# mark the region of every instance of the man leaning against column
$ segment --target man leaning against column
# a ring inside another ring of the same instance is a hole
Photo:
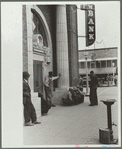
[[[59,76],[53,77],[53,73],[51,70],[48,75],[45,79],[44,85],[45,89],[46,97],[47,102],[50,106],[55,107],[56,105],[52,103],[53,93],[53,80],[55,80],[59,78],[60,78],[61,74],[59,72]]]

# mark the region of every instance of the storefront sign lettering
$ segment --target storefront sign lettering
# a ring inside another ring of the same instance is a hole
[[[88,46],[92,45],[95,41],[96,36],[95,35],[95,5],[91,5],[93,4],[89,5],[81,5],[81,10],[85,10],[86,24],[86,46]]]

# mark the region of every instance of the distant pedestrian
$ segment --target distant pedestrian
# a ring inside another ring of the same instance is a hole
[[[53,73],[51,70],[48,75],[45,79],[44,86],[45,87],[46,99],[49,105],[51,105],[53,107],[57,106],[56,105],[52,103],[53,93],[53,80],[55,80],[59,78],[60,78],[61,74],[59,72],[59,76],[53,77]]]
[[[118,81],[118,77],[116,73],[114,79],[115,86],[116,85],[117,86]]]
[[[24,112],[24,117],[25,121],[24,125],[27,126],[33,126],[35,124],[39,124],[42,122],[38,122],[37,119],[36,112],[31,100],[31,90],[28,83],[28,79],[30,76],[31,75],[27,72],[23,72],[23,98]]]
[[[95,75],[93,71],[91,71],[90,74],[91,81],[90,84],[90,105],[89,106],[99,105],[98,104],[97,93],[98,79],[96,75]]]
[[[113,81],[113,75],[110,75],[110,83],[112,87]]]

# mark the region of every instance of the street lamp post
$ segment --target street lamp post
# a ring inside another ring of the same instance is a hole
[[[114,67],[115,63],[112,63],[113,69],[113,86],[114,84]]]
[[[89,87],[88,78],[88,71],[87,60],[88,52],[85,51],[85,55],[86,65],[86,96],[88,96],[88,85]]]

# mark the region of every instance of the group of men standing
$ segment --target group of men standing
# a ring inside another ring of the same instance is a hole
[[[23,97],[24,113],[24,118],[25,120],[24,125],[27,126],[33,126],[35,124],[39,124],[42,122],[38,122],[37,119],[36,112],[31,100],[31,90],[28,83],[28,78],[29,80],[30,74],[27,72],[23,72]],[[59,72],[59,76],[53,77],[53,72],[49,72],[49,74],[46,78],[44,82],[44,84],[46,96],[47,105],[50,107],[54,107],[57,106],[52,103],[53,93],[52,95],[53,87],[53,80],[55,80],[59,78],[60,78],[61,74]],[[89,107],[90,106],[98,105],[97,95],[97,91],[98,81],[97,77],[92,70],[90,73],[91,82],[90,85],[90,103]]]
[[[29,80],[30,74],[27,72],[23,72],[23,97],[24,113],[24,118],[25,120],[24,125],[27,126],[33,126],[35,124],[39,124],[42,122],[38,122],[37,119],[36,112],[31,100],[31,90],[28,83],[28,78]],[[53,72],[51,72],[53,71],[49,72],[49,74],[45,79],[44,84],[46,96],[46,101],[44,103],[46,102],[48,107],[47,107],[48,109],[47,108],[47,112],[49,108],[57,106],[53,104],[52,101],[53,93],[52,95],[53,89],[53,80],[55,80],[59,78],[60,78],[61,74],[59,72],[59,76],[53,77]],[[43,98],[43,95],[42,96]]]

